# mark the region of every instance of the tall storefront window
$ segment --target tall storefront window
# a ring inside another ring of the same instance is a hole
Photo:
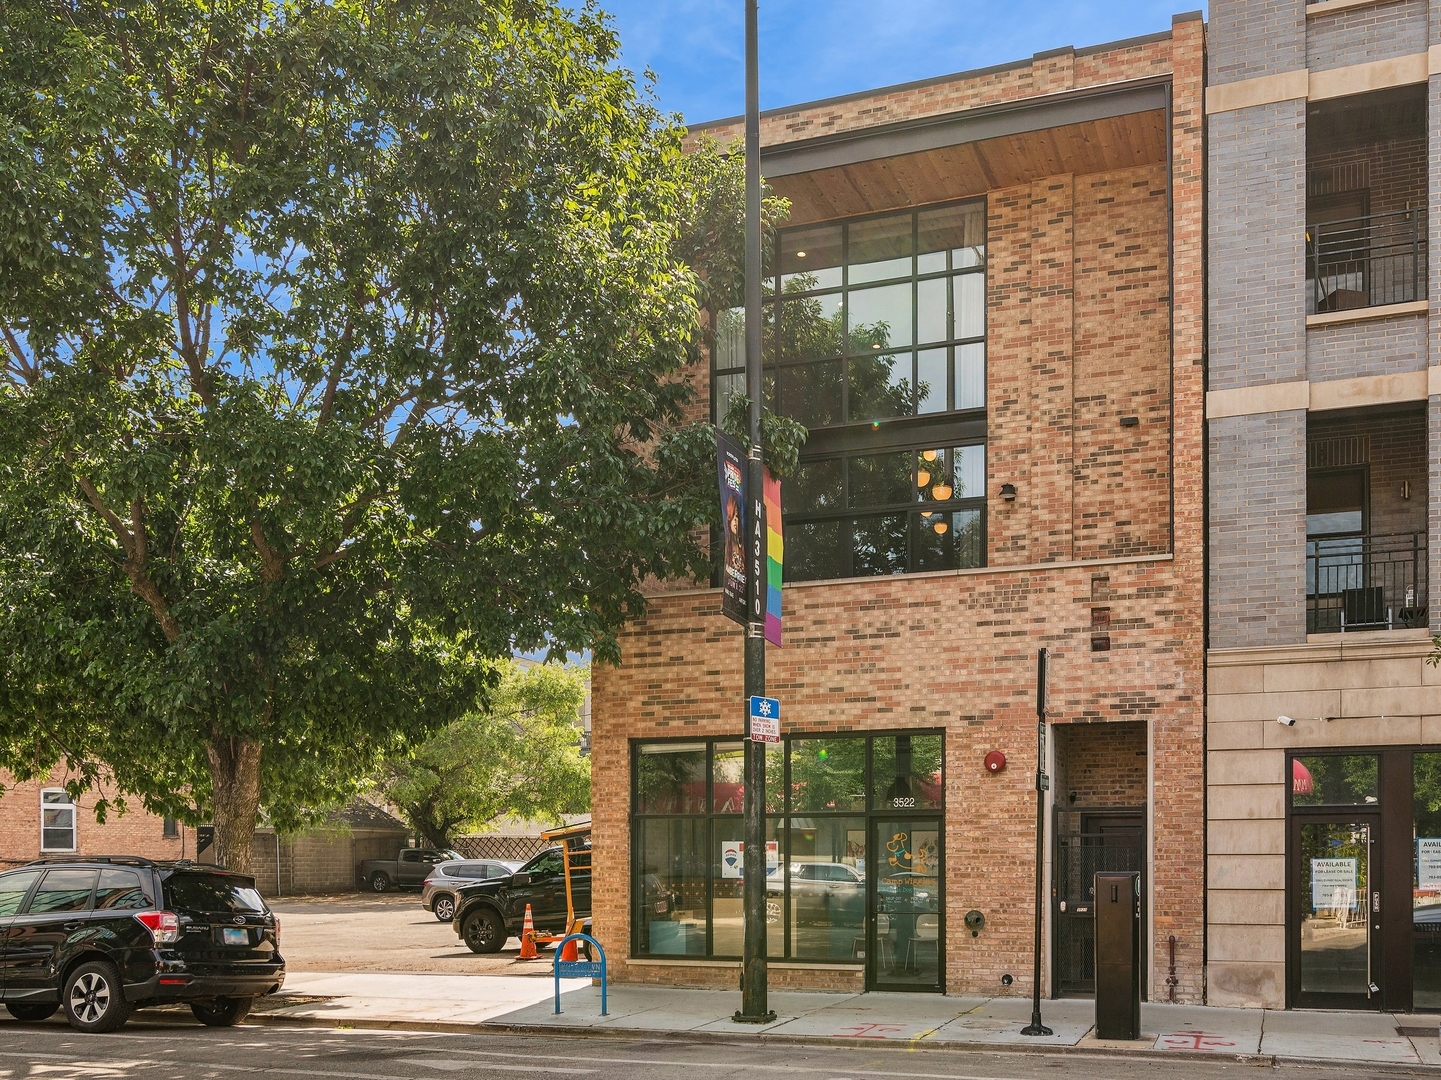
[[[872,947],[888,967],[878,977],[923,989],[939,985],[940,922],[940,837],[944,792],[942,736],[935,732],[870,736],[796,736],[767,751],[767,914],[769,955],[777,958],[854,963],[864,961]],[[743,938],[743,744],[733,738],[643,743],[634,745],[632,912],[634,956],[736,958],[741,954]]]

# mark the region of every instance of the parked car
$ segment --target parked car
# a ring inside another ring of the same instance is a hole
[[[865,913],[865,878],[863,873],[852,865],[836,862],[796,862],[790,866],[791,898],[797,922],[824,925],[862,925]]]
[[[286,969],[278,949],[279,921],[263,901],[250,877],[187,861],[161,862],[129,857],[42,859],[0,874],[0,925],[4,930],[4,1004],[14,1018],[27,1022],[43,1021],[62,1008],[71,1027],[84,1032],[109,1032],[122,1026],[136,1007],[188,1003],[197,1019],[209,1026],[232,1026],[249,1013],[254,999],[280,990]]]
[[[453,927],[470,950],[477,953],[499,952],[509,938],[521,934],[527,903],[531,908],[536,930],[560,931],[566,929],[567,903],[563,851],[557,846],[541,852],[511,875],[462,885],[456,891]],[[591,872],[588,853],[571,870],[571,891],[575,917],[588,923],[591,913]]]
[[[359,867],[359,879],[374,892],[383,893],[394,887],[408,887],[421,888],[425,879],[436,865],[444,862],[464,860],[464,856],[450,849],[404,848],[399,850],[395,858],[387,860],[374,859],[363,861]]]
[[[488,859],[476,859],[443,862],[433,865],[422,886],[421,904],[427,910],[433,912],[439,921],[450,922],[454,919],[456,889],[461,885],[473,881],[509,876],[521,867],[521,862]]]

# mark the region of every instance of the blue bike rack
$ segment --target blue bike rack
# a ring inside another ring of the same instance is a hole
[[[607,963],[604,949],[597,940],[587,934],[575,933],[565,937],[556,946],[554,965],[554,1014],[560,1014],[560,979],[565,978],[599,978],[601,983],[601,1016],[607,1016]],[[598,963],[592,960],[584,961],[563,961],[561,957],[565,944],[575,940],[582,940],[589,943],[600,958]]]

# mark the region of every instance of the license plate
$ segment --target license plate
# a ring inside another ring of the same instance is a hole
[[[249,929],[245,928],[228,928],[223,928],[223,943],[227,945],[250,945]]]

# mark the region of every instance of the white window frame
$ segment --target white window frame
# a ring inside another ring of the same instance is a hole
[[[78,820],[77,807],[63,787],[42,789],[40,796],[40,852],[74,852],[78,850]],[[45,813],[47,809],[61,809],[68,808],[70,812],[70,823],[71,845],[67,847],[48,847],[45,842]],[[47,796],[59,796],[59,799],[48,799]]]

